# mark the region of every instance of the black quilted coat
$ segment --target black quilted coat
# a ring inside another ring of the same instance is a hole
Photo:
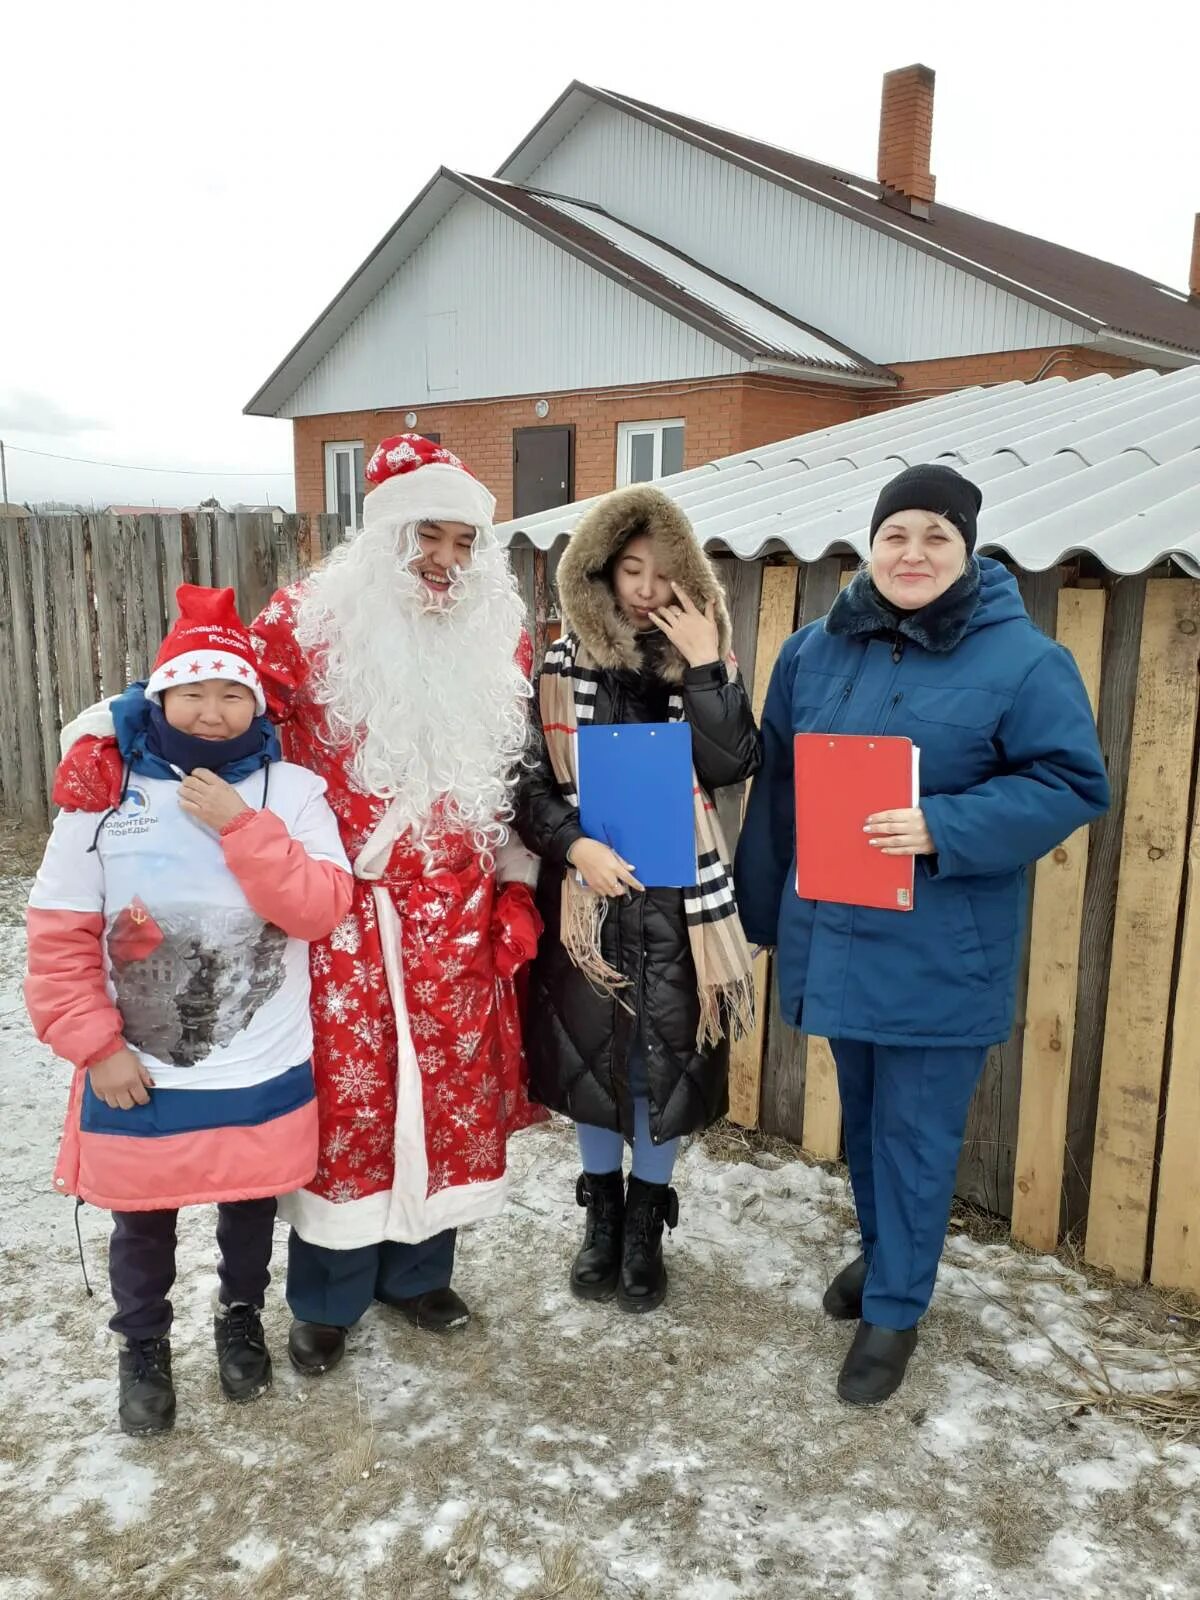
[[[655,889],[610,903],[600,942],[604,959],[629,980],[621,1001],[595,992],[567,955],[559,937],[561,888],[568,850],[582,834],[578,812],[563,798],[546,756],[535,701],[532,755],[518,794],[517,828],[525,844],[543,859],[537,900],[547,928],[531,972],[526,1039],[532,1097],[577,1121],[633,1133],[633,1111],[628,1072],[631,1048],[642,1031],[652,1139],[657,1143],[707,1126],[727,1110],[728,1041],[701,1052],[696,1043],[700,1006],[681,890]],[[709,791],[749,779],[760,765],[761,743],[745,690],[720,664],[691,670],[661,634],[640,640],[621,619],[603,571],[613,553],[638,532],[652,533],[668,570],[698,604],[717,598],[722,652],[729,650],[729,623],[718,579],[679,509],[657,490],[639,486],[607,497],[581,522],[558,572],[565,619],[592,654],[602,674],[593,718],[596,724],[664,722],[671,690],[682,693],[699,783]]]

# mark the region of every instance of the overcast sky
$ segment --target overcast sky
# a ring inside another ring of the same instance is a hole
[[[187,505],[205,496],[292,505],[289,423],[241,416],[246,401],[440,164],[490,174],[574,76],[693,114],[873,177],[881,74],[919,59],[937,72],[933,162],[938,198],[1186,287],[1193,215],[1200,209],[1200,152],[1195,75],[1200,52],[1200,6],[1155,0],[1109,7],[1058,0],[979,6],[842,0],[839,4],[690,3],[508,4],[401,5],[207,0],[199,6],[10,2],[0,32],[4,90],[0,172],[0,436],[8,445],[9,498]],[[47,459],[33,451],[122,463],[120,470]]]

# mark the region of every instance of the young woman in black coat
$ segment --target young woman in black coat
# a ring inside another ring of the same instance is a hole
[[[658,489],[639,484],[605,497],[583,518],[559,567],[558,582],[567,633],[547,654],[534,703],[531,763],[520,784],[516,825],[525,844],[543,859],[538,903],[547,929],[531,973],[526,1044],[532,1098],[576,1121],[582,1162],[576,1200],[588,1213],[583,1245],[572,1266],[571,1289],[582,1298],[603,1299],[616,1292],[622,1309],[647,1312],[663,1301],[667,1282],[661,1247],[663,1227],[677,1221],[677,1197],[669,1182],[680,1136],[708,1126],[727,1110],[728,1033],[751,1005],[750,956],[737,916],[726,852],[712,802],[713,790],[750,779],[760,764],[761,741],[730,651],[730,622],[719,580],[681,510]],[[633,865],[582,830],[574,779],[575,715],[580,723],[631,724],[686,719],[692,731],[700,885],[693,889],[643,888]],[[622,1171],[624,1142],[632,1144],[632,1171],[626,1193]],[[578,934],[590,926],[592,945]]]

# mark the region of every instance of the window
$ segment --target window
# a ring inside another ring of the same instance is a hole
[[[680,418],[660,421],[620,423],[617,429],[617,486],[665,477],[683,470],[684,421]]]
[[[361,441],[325,444],[326,511],[338,515],[347,536],[361,528],[365,484],[364,475],[364,447]]]

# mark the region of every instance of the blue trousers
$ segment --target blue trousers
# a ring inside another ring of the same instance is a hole
[[[628,1070],[634,1113],[632,1173],[647,1183],[666,1185],[670,1182],[680,1142],[678,1138],[655,1145],[651,1137],[649,1117],[648,1083],[642,1042],[640,1036],[629,1057]],[[576,1128],[582,1166],[585,1172],[597,1175],[621,1172],[623,1163],[624,1139],[622,1132],[579,1122]]]
[[[169,1333],[174,1312],[169,1297],[176,1275],[176,1209],[113,1213],[114,1228],[109,1247],[109,1277],[116,1310],[109,1327],[129,1339],[161,1338]],[[220,1303],[227,1306],[238,1302],[262,1309],[270,1275],[276,1200],[272,1197],[217,1205],[216,1234],[219,1253]]]
[[[302,1239],[293,1227],[289,1235],[286,1298],[293,1316],[298,1320],[345,1328],[353,1326],[376,1299],[383,1302],[412,1298],[451,1284],[457,1230],[446,1230],[416,1245],[388,1241],[352,1249],[338,1250],[314,1245]]]
[[[967,1115],[988,1052],[978,1048],[900,1048],[853,1041],[831,1041],[842,1103],[846,1153],[868,1271],[863,1298],[863,1320],[896,1330],[914,1327],[929,1305],[944,1242]]]

